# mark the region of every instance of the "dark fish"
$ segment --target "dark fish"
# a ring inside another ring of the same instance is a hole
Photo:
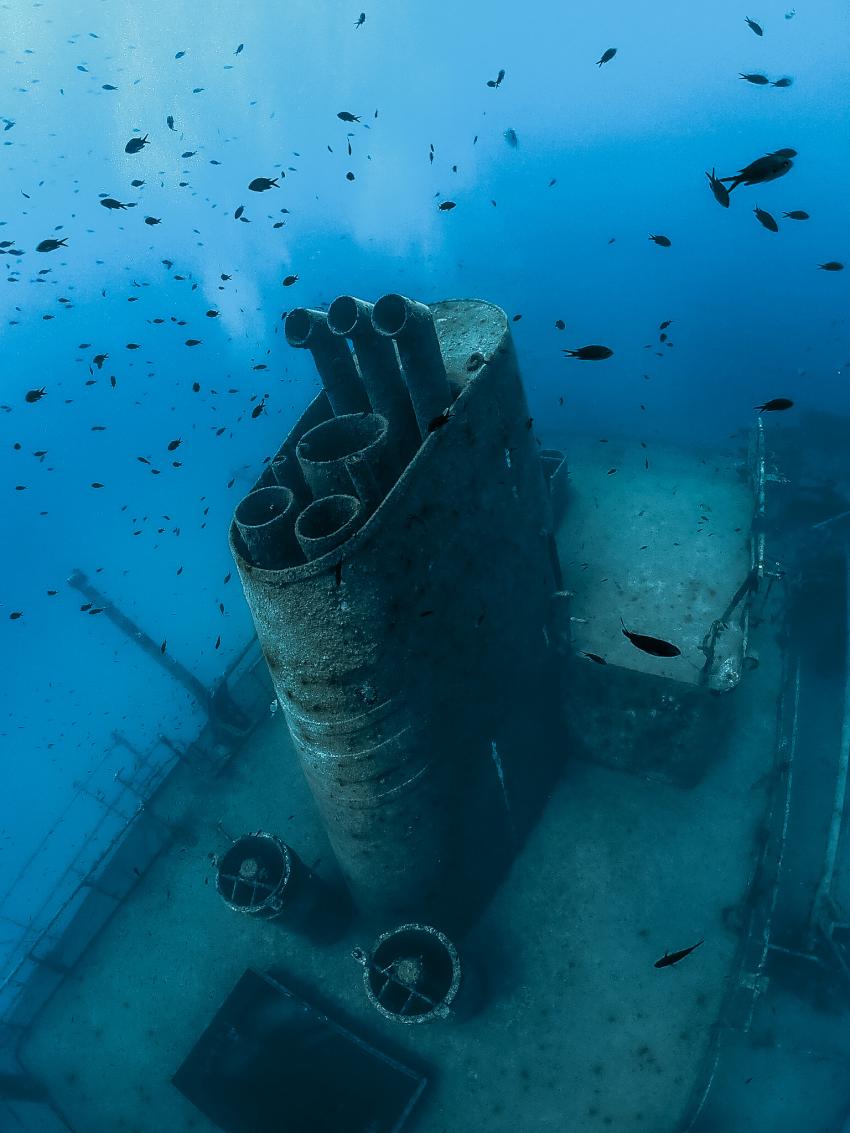
[[[60,240],[49,238],[42,241],[36,246],[36,251],[41,252],[48,252],[57,250],[58,248],[67,246],[67,237]]]
[[[613,59],[617,52],[617,48],[610,48],[605,50],[601,57],[597,62],[597,66],[601,67],[605,63]]]
[[[244,43],[240,43],[234,53],[234,55],[238,55],[243,51],[244,47]]]
[[[277,178],[256,177],[248,184],[248,189],[252,191],[259,192],[265,191],[273,187],[278,187],[278,182]]]
[[[15,620],[20,619],[23,615],[23,611],[14,611],[9,613],[9,620]]]
[[[167,640],[163,640],[163,641],[160,646],[160,650],[163,655],[166,652]]]
[[[427,426],[427,431],[429,434],[433,432],[437,429],[445,425],[449,421],[449,416],[445,413],[441,413],[430,420]]]
[[[844,264],[837,261],[830,261],[818,265],[819,268],[826,271],[830,271],[834,272],[843,270]]]
[[[761,413],[768,411],[783,411],[791,408],[794,404],[791,399],[781,397],[772,399],[762,405],[754,407]]]
[[[263,400],[254,407],[251,414],[252,418],[255,419],[265,412],[265,401]]]
[[[287,275],[282,282],[282,285],[286,287],[293,285],[298,279],[298,275]]]
[[[143,186],[146,182],[142,179],[133,179],[131,182],[131,186],[137,188]]]
[[[186,56],[186,51],[182,50],[176,53],[174,57],[177,61],[178,60],[182,58]]]
[[[356,122],[360,122],[360,117],[352,114],[346,111],[336,113],[338,118],[343,121],[352,123]]]
[[[109,356],[108,353],[103,353],[95,356],[92,361],[94,365],[101,369],[104,362]]]
[[[757,85],[767,85],[770,81],[767,76],[761,73],[740,73],[740,77],[752,84]]]
[[[711,190],[716,200],[724,207],[728,208],[730,204],[729,192],[719,179],[715,175],[714,168],[709,174],[706,170],[706,177],[708,178]]]
[[[721,182],[731,182],[728,189],[729,193],[740,184],[750,185],[764,183],[778,178],[787,173],[793,165],[791,158],[796,155],[796,151],[785,149],[771,153],[759,158],[740,170],[736,176],[720,178]]]
[[[239,219],[243,215],[244,211],[244,204],[237,207],[234,213],[234,218]]]
[[[666,641],[647,635],[640,634],[627,630],[621,618],[622,632],[630,641],[634,645],[642,651],[654,656],[670,658],[681,655],[681,650],[676,646]]]
[[[786,76],[778,80],[772,82],[772,86],[779,88],[787,88],[791,86],[794,80],[790,77]]]
[[[166,121],[168,128],[173,131],[175,130],[174,119],[173,115],[167,115]]]
[[[161,223],[161,218],[156,218],[152,216],[147,216],[144,220],[145,224],[152,226],[157,225]]]
[[[102,89],[112,91],[118,89],[117,87],[111,84],[102,84]]]
[[[780,228],[772,215],[756,206],[753,211],[761,224],[767,229],[774,232],[778,232]]]
[[[181,159],[187,159],[191,157],[196,155],[197,151],[184,151],[181,155]]]
[[[107,197],[100,200],[100,204],[104,207],[111,210],[126,209],[128,206],[115,199]]]
[[[505,76],[505,69],[500,69],[497,76],[496,80],[488,80],[486,85],[491,88],[498,88],[501,84]]]
[[[746,16],[745,21],[746,23],[751,29],[755,34],[761,37],[763,34],[763,30],[761,26],[756,22],[750,18]]]
[[[366,19],[366,12],[361,12],[358,17],[354,25],[355,29],[361,27],[365,23]]]
[[[504,137],[508,145],[512,148],[516,148],[518,144],[518,140],[517,135],[514,129],[509,128],[504,131]]]
[[[601,665],[607,664],[606,660],[599,655],[594,653],[584,651],[580,651],[579,655],[585,657],[594,662]]]
[[[566,323],[561,319],[555,320],[555,328],[561,331],[565,330]]]
[[[786,218],[801,221],[806,220],[810,218],[810,214],[802,210],[792,210],[792,211],[783,213],[783,217]]]
[[[171,440],[167,447],[168,452],[176,450],[180,446],[182,442],[182,438]]]
[[[32,389],[27,392],[25,396],[25,401],[28,403],[34,403],[40,400],[46,393],[46,387],[42,387],[38,389]]]
[[[450,211],[456,207],[456,202],[448,200],[441,202],[438,206],[439,211]]]
[[[603,360],[612,356],[613,352],[610,348],[600,345],[592,344],[573,350],[564,349],[563,353],[568,356],[577,358],[581,360]]]
[[[148,134],[141,138],[131,138],[124,147],[125,153],[132,154],[140,152],[146,144],[150,144],[148,140]]]
[[[198,340],[190,338],[190,339],[185,340],[185,345],[188,347],[192,347],[201,344],[202,340]]]
[[[663,235],[654,235],[650,234],[649,239],[658,245],[664,247],[671,247],[671,242],[669,238]]]
[[[700,946],[705,941],[701,940],[697,944],[681,950],[670,953],[665,952],[664,956],[655,962],[654,967],[661,968],[674,965],[687,956]]]
[[[659,330],[662,331],[666,329],[666,328],[670,326],[673,320],[663,320],[659,325]]]
[[[355,181],[355,176],[353,172],[349,171],[345,175],[347,180],[351,181]]]

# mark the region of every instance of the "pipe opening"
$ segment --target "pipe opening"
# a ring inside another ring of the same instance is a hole
[[[313,320],[309,311],[304,308],[295,308],[287,314],[284,324],[284,330],[287,341],[291,346],[298,347],[305,346],[312,330]]]
[[[396,336],[404,327],[408,317],[407,301],[404,296],[395,293],[391,293],[382,297],[375,303],[372,314],[374,328],[385,335]]]
[[[339,335],[348,336],[355,328],[358,317],[357,301],[351,296],[340,296],[331,303],[327,314],[328,324],[332,332]]]
[[[380,442],[387,434],[387,424],[385,419],[375,414],[349,415],[333,418],[309,430],[299,442],[297,448],[298,458],[305,457],[313,464],[336,461],[367,449]]]
[[[289,488],[277,485],[258,489],[250,493],[237,506],[234,517],[240,528],[258,529],[272,523],[286,512],[293,500],[293,494]]]
[[[357,517],[361,507],[360,501],[356,497],[338,494],[326,497],[313,503],[300,514],[296,522],[296,534],[299,538],[316,539],[335,534],[348,525]]]

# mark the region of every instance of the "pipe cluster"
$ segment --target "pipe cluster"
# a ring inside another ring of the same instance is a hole
[[[289,345],[311,350],[333,416],[305,431],[292,451],[281,451],[272,462],[266,486],[255,488],[236,508],[234,519],[252,564],[265,569],[280,569],[323,556],[346,541],[377,508],[428,434],[428,423],[443,413],[453,398],[430,308],[398,294],[387,294],[373,305],[348,295],[335,299],[327,312],[299,307],[289,312],[283,325]]]

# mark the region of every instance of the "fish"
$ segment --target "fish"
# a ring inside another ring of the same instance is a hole
[[[355,176],[353,172],[349,171],[345,175],[347,180],[351,181],[355,181]],[[282,227],[282,223],[281,221],[281,225]]]
[[[193,347],[202,343],[202,340],[199,340],[190,338],[190,339],[185,340],[185,345],[188,347]]]
[[[102,369],[103,364],[105,360],[109,357],[108,353],[102,353],[95,356],[92,360],[93,364],[97,366],[98,369]]]
[[[184,151],[181,155],[181,159],[187,159],[197,154],[197,151]]]
[[[600,67],[604,64],[613,59],[617,52],[617,48],[607,48],[598,61],[596,65]]]
[[[708,179],[711,190],[715,198],[721,206],[728,208],[730,204],[729,192],[719,179],[716,177],[714,168],[711,173],[705,172]]]
[[[58,240],[51,238],[43,239],[37,246],[35,251],[44,253],[57,250],[58,248],[67,246],[67,237],[60,240]]]
[[[361,27],[366,21],[366,12],[361,12],[358,17],[354,25],[355,29]]]
[[[760,37],[763,36],[763,28],[755,21],[748,17],[745,17],[745,22],[756,35]]]
[[[279,187],[277,178],[256,177],[249,183],[248,188],[250,191],[259,192],[265,191],[273,187]]]
[[[793,165],[792,157],[796,155],[796,151],[786,149],[773,152],[759,158],[740,170],[736,176],[720,178],[720,182],[731,182],[728,189],[729,193],[740,184],[751,185],[764,183],[785,175]]]
[[[152,216],[146,216],[144,219],[144,223],[151,226],[157,225],[161,223],[161,218],[156,218]]]
[[[753,211],[760,223],[767,229],[774,232],[778,232],[780,228],[772,215],[756,206]]]
[[[607,661],[599,655],[595,653],[580,650],[579,655],[585,657],[594,662],[601,665],[606,665]]]
[[[642,651],[654,656],[672,658],[681,654],[681,649],[665,640],[627,630],[621,617],[622,631],[623,635],[629,639],[632,644]]]
[[[517,135],[514,129],[509,128],[504,131],[504,139],[511,148],[516,148],[518,144],[518,140]]]
[[[243,51],[244,47],[244,43],[240,43],[237,48],[234,52],[234,55],[238,55]]]
[[[789,88],[793,83],[793,79],[787,75],[777,80],[772,82],[772,85],[777,88]]]
[[[118,88],[111,84],[103,84],[101,89],[111,91],[117,90]]]
[[[174,451],[180,446],[182,442],[182,438],[178,438],[169,442],[167,446],[167,451]]]
[[[486,85],[491,88],[498,88],[501,84],[505,76],[505,69],[500,69],[497,76],[495,80],[488,80]]]
[[[173,131],[175,130],[174,119],[173,115],[168,115],[166,118],[166,122],[169,129]]]
[[[705,941],[700,940],[697,944],[671,953],[665,952],[664,956],[655,962],[654,967],[661,968],[674,965],[690,954]]]
[[[163,640],[160,646],[160,651],[163,655],[166,652],[167,640]]]
[[[337,117],[342,121],[351,123],[360,122],[361,118],[347,111],[337,112]]]
[[[298,279],[298,275],[288,275],[282,280],[282,285],[286,287],[293,285]]]
[[[125,209],[129,206],[117,200],[109,197],[107,197],[100,200],[100,204],[107,209],[114,210]]]
[[[131,182],[131,186],[136,188],[141,187],[146,183],[143,179],[133,179]]]
[[[566,349],[562,351],[565,355],[583,360],[603,360],[613,356],[613,350],[603,345],[591,344],[574,350]]]
[[[182,59],[186,54],[186,50],[180,50],[174,56],[175,60]]]
[[[439,414],[430,420],[427,426],[427,433],[431,433],[445,425],[449,421],[449,416],[446,412]]]
[[[671,247],[671,242],[669,238],[663,235],[654,235],[650,234],[649,239],[658,245],[664,247]]]
[[[265,413],[265,400],[263,400],[259,403],[252,409],[251,416],[254,419],[258,418],[261,414]]]
[[[29,390],[25,395],[25,401],[28,403],[34,403],[40,400],[46,393],[46,387],[41,387],[41,388]]]
[[[789,409],[793,407],[794,403],[791,399],[783,397],[772,399],[762,405],[753,407],[761,413],[768,411],[781,411]]]
[[[782,214],[784,218],[800,221],[806,220],[810,218],[810,214],[802,210],[793,210]]]
[[[554,325],[557,330],[562,331],[566,329],[566,325],[563,319],[557,319]]]
[[[670,319],[662,321],[659,325],[659,331],[663,331],[670,326],[673,320]]]
[[[130,154],[134,154],[140,152],[144,146],[150,144],[147,134],[140,138],[135,137],[130,139],[127,143],[124,148],[125,153]]]
[[[15,620],[20,619],[23,615],[23,611],[12,611],[9,615],[9,620]]]
[[[758,85],[767,85],[770,81],[767,76],[761,73],[740,73],[740,77],[751,84]]]
[[[450,211],[456,207],[456,202],[448,200],[441,202],[438,206],[439,211]]]
[[[844,270],[844,264],[837,261],[829,261],[817,266],[822,270],[834,272]]]
[[[244,204],[237,207],[234,213],[234,219],[240,219],[244,212]]]

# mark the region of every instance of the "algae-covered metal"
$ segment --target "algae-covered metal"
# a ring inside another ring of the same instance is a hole
[[[550,505],[505,312],[486,302],[456,299],[427,306],[389,295],[372,307],[347,297],[334,301],[331,331],[320,312],[290,312],[285,332],[296,347],[319,343],[320,376],[331,385],[313,400],[237,512],[229,540],[280,703],[340,866],[361,910],[445,916],[474,900],[473,887],[490,887],[542,802],[554,761],[554,654],[547,626],[550,594],[556,589]],[[248,501],[272,484],[292,491],[277,501],[268,530],[273,548],[244,524],[258,510]],[[359,413],[350,409],[367,393],[376,400]],[[350,334],[357,350],[345,360]],[[417,421],[422,437],[411,451]]]

